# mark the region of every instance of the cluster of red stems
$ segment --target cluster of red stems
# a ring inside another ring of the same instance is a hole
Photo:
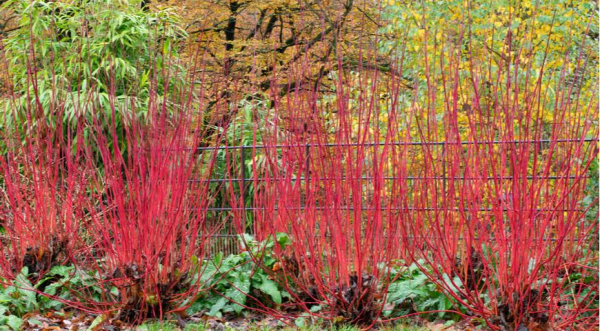
[[[599,321],[592,304],[599,292],[583,283],[570,282],[569,275],[598,276],[591,264],[598,254],[587,246],[591,235],[597,235],[596,223],[586,222],[581,204],[591,161],[597,157],[597,130],[592,121],[598,107],[593,96],[589,104],[581,104],[577,79],[568,80],[566,70],[556,74],[553,101],[541,82],[549,73],[510,63],[493,68],[477,63],[462,63],[461,49],[451,49],[439,68],[425,64],[426,84],[407,91],[401,83],[402,67],[386,78],[369,68],[359,68],[360,76],[339,72],[330,82],[336,96],[331,103],[320,99],[318,83],[296,84],[284,97],[274,91],[266,116],[254,129],[255,143],[251,147],[251,164],[251,209],[239,192],[218,192],[210,185],[218,148],[225,150],[227,175],[231,180],[239,176],[239,151],[225,138],[232,112],[225,103],[210,107],[194,94],[192,84],[162,98],[150,93],[147,118],[141,119],[125,104],[111,100],[112,116],[82,116],[71,124],[62,124],[64,100],[54,100],[44,109],[35,93],[29,96],[22,126],[1,134],[6,152],[0,161],[2,248],[0,263],[3,280],[9,282],[25,267],[38,280],[54,265],[74,265],[80,270],[93,270],[98,286],[105,290],[101,300],[93,300],[83,287],[65,303],[95,313],[118,312],[120,318],[134,322],[185,310],[199,292],[209,290],[199,281],[214,234],[226,225],[242,233],[248,230],[248,209],[252,215],[252,230],[260,241],[285,231],[292,239],[289,247],[274,246],[282,270],[266,269],[293,297],[285,304],[318,316],[370,326],[381,320],[388,286],[394,280],[389,268],[413,263],[457,305],[454,311],[467,319],[478,318],[492,329],[513,328],[526,324],[550,325],[557,329],[575,325],[585,330]],[[208,216],[217,194],[227,197],[232,210],[215,221]],[[580,56],[564,57],[582,72],[586,65]],[[119,133],[113,119],[123,113],[124,130]],[[554,121],[548,125],[541,116],[551,111]],[[471,66],[470,77],[464,77],[460,67]],[[310,308],[316,304],[327,308],[316,312]],[[111,286],[117,287],[119,294],[108,291]],[[299,69],[312,70],[306,62]],[[125,146],[117,144],[124,136]]]

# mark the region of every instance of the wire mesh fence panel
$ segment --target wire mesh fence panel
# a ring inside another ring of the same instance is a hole
[[[375,179],[385,183],[383,189],[392,191],[396,182],[402,181],[408,191],[414,190],[420,187],[416,183],[424,181],[432,181],[437,187],[436,194],[440,196],[449,195],[449,185],[469,185],[476,182],[499,181],[509,183],[518,179],[509,173],[502,175],[488,173],[472,174],[467,171],[468,165],[461,165],[464,169],[461,176],[447,176],[446,164],[448,159],[449,148],[453,148],[452,153],[467,153],[465,146],[480,146],[488,152],[493,152],[494,146],[513,147],[522,144],[538,145],[538,153],[542,153],[550,148],[561,150],[559,146],[582,141],[578,139],[539,140],[489,141],[465,141],[457,143],[439,142],[408,142],[362,143],[362,147],[373,148],[387,144],[393,148],[404,148],[411,160],[403,173],[394,173],[393,169],[382,175],[376,177],[366,173],[359,176],[349,176],[341,171],[337,174],[326,174],[308,170],[318,157],[310,149],[317,145],[305,144],[288,145],[284,144],[270,145],[210,146],[197,149],[217,152],[223,150],[238,157],[224,167],[230,167],[225,171],[217,172],[217,176],[205,179],[190,179],[194,181],[209,181],[222,192],[223,196],[208,207],[207,211],[212,219],[224,223],[220,231],[211,236],[210,256],[220,252],[227,255],[239,253],[241,248],[239,237],[240,232],[256,235],[254,220],[258,218],[267,219],[276,219],[281,212],[296,213],[295,217],[302,218],[302,212],[323,213],[330,215],[332,209],[350,218],[372,211],[381,211],[386,222],[392,222],[402,214],[418,212],[432,215],[445,212],[446,217],[468,213],[467,219],[478,218],[488,224],[477,230],[482,233],[491,232],[495,222],[501,221],[496,214],[501,213],[504,219],[516,213],[555,214],[563,212],[585,212],[584,208],[578,209],[559,205],[555,206],[544,205],[543,201],[537,206],[513,206],[510,202],[511,196],[495,197],[506,200],[500,209],[498,204],[482,203],[477,206],[463,205],[458,201],[449,205],[447,198],[444,205],[436,205],[429,200],[426,205],[414,201],[414,193],[408,193],[408,204],[394,204],[392,196],[387,204],[373,205],[369,200],[369,192]],[[252,172],[254,159],[267,148],[274,148],[278,151],[297,154],[304,158],[306,171],[299,175],[276,175]],[[362,204],[333,204],[323,199],[321,205],[306,205],[306,191],[310,182],[312,189],[311,194],[319,194],[318,186],[330,185],[351,180],[359,180],[365,188],[365,196],[361,198]],[[273,183],[283,181],[300,183],[300,198],[290,205],[278,204],[271,206],[263,206],[253,201],[255,195],[266,182]],[[525,178],[529,183],[541,182],[550,183],[579,178],[575,175],[558,173],[540,176],[532,170]],[[439,169],[434,176],[420,174],[419,168],[425,166],[419,156],[424,147],[430,153],[429,160],[437,160]],[[226,221],[233,213],[240,213],[245,222],[243,230]],[[351,152],[359,146],[355,144],[328,143],[319,145],[333,148],[346,147]],[[388,235],[395,240],[415,240],[414,236],[403,236],[396,233]],[[556,240],[551,235],[546,237],[523,239],[535,241]],[[237,203],[232,205],[224,195],[235,195]],[[585,139],[585,143],[596,144],[598,139]],[[457,241],[462,241],[463,237],[457,237]],[[578,238],[567,238],[568,242]],[[500,239],[489,237],[491,241]],[[364,229],[369,224],[362,224]]]

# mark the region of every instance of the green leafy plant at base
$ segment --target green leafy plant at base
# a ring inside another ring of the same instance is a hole
[[[272,268],[277,261],[272,253],[276,240],[279,245],[284,247],[289,244],[290,240],[286,234],[280,233],[275,240],[271,238],[262,242],[258,242],[250,235],[245,235],[241,240],[246,250],[239,254],[223,257],[223,253],[218,253],[206,266],[200,281],[205,287],[210,289],[197,298],[188,310],[188,315],[200,311],[205,311],[208,316],[220,317],[228,313],[241,314],[245,306],[258,304],[270,306],[280,306],[285,298],[289,299],[290,295],[274,280],[265,272],[265,268]],[[262,268],[257,266],[262,264]]]
[[[13,286],[9,286],[3,289],[0,293],[0,330],[19,330],[23,322],[21,318],[27,313],[38,310],[39,306],[33,286],[27,277],[28,273],[28,269],[25,267],[17,277],[15,278]]]
[[[197,331],[212,330],[209,325],[201,324],[189,324],[184,328],[179,328],[175,323],[161,322],[149,322],[138,327],[137,330],[150,331],[175,331],[179,330],[186,331]],[[284,327],[283,325],[277,330],[288,331],[358,331],[362,329],[349,325],[344,325],[332,326],[320,323],[316,323],[312,325],[298,326],[293,327],[291,326]],[[377,330],[386,331],[423,331],[430,330],[430,328],[404,325],[385,325],[387,326],[382,326]],[[244,330],[251,331],[268,331],[273,329],[272,327],[262,326],[260,322],[249,322],[244,326]],[[233,331],[240,330],[240,328],[231,328],[223,325],[223,330],[228,331]]]
[[[454,305],[453,301],[438,290],[437,286],[429,280],[425,274],[413,263],[404,271],[393,271],[391,274],[395,280],[389,285],[388,292],[386,309],[383,313],[385,317],[398,317],[419,312],[438,311],[437,313],[429,314],[422,314],[430,319],[438,318],[452,320],[457,320],[459,316],[445,311],[453,309]]]
[[[75,296],[90,296],[95,302],[100,302],[103,294],[109,293],[114,296],[118,295],[117,289],[113,287],[107,291],[103,291],[97,284],[94,279],[98,277],[97,272],[92,270],[85,272],[77,269],[72,266],[55,266],[50,271],[39,283],[34,286],[45,294],[39,296],[39,301],[43,308],[49,310],[59,310],[65,307],[63,302],[69,301]]]
[[[142,331],[176,331],[180,330],[187,331],[200,331],[209,330],[211,329],[203,324],[189,324],[184,328],[180,328],[176,325],[171,323],[161,322],[150,322],[142,325],[137,328],[137,330]]]
[[[24,267],[9,287],[0,289],[0,330],[19,330],[24,320],[25,316],[32,313],[57,312],[65,308],[64,302],[70,300],[75,295],[89,295],[99,301],[103,291],[95,286],[92,276],[78,271],[72,266],[54,266],[37,284],[31,284],[28,268]],[[29,324],[36,324],[35,318],[28,319]],[[116,295],[116,289],[112,288],[112,293]]]
[[[28,268],[24,267],[14,280],[12,285],[5,288],[0,291],[0,330],[8,329],[19,330],[23,322],[22,317],[30,312],[59,309],[61,305],[58,301],[52,301],[42,296],[38,296],[36,291],[44,281],[34,285],[28,279],[29,273]],[[49,272],[48,276],[54,273],[54,268],[53,271]]]

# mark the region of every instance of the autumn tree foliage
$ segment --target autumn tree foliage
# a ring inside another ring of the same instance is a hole
[[[279,95],[289,92],[289,84],[301,86],[318,86],[325,91],[329,86],[319,83],[327,73],[343,68],[357,68],[359,64],[359,49],[376,47],[377,35],[373,33],[379,25],[379,3],[359,0],[337,0],[320,2],[276,0],[260,1],[210,1],[197,2],[188,1],[172,1],[168,3],[184,10],[183,18],[186,22],[186,30],[190,33],[192,45],[198,45],[210,55],[212,64],[205,69],[214,74],[216,79],[234,82],[232,88],[213,96],[213,103],[228,99],[239,92],[239,86],[249,86],[252,94],[258,96],[271,89],[277,89]],[[384,58],[363,64],[364,68],[390,70],[390,60]],[[296,65],[307,60],[315,64],[301,75],[292,74]],[[344,58],[341,64],[331,60],[336,58]]]

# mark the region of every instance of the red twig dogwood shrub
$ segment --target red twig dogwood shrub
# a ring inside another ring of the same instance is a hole
[[[254,208],[252,223],[257,239],[275,238],[280,233],[287,233],[292,241],[285,249],[276,245],[274,252],[280,262],[274,270],[266,270],[292,295],[292,300],[283,306],[289,309],[296,308],[327,319],[369,326],[376,322],[382,310],[390,275],[387,268],[394,260],[399,258],[398,223],[393,221],[404,196],[402,180],[390,181],[390,177],[403,177],[401,157],[406,151],[406,146],[394,143],[403,138],[396,108],[396,98],[382,99],[377,91],[385,85],[388,91],[397,90],[396,80],[379,81],[376,73],[365,72],[361,74],[344,74],[334,80],[335,90],[329,97],[330,101],[323,101],[313,92],[303,92],[305,87],[299,87],[283,99],[274,98],[269,125],[255,128],[255,134],[260,134],[263,144],[252,146],[254,179],[252,179]],[[245,231],[246,220],[241,214],[236,216],[239,231]],[[262,256],[258,253],[255,257],[259,264]]]
[[[0,161],[0,223],[5,231],[1,239],[0,270],[3,279],[10,281],[25,267],[32,281],[37,281],[54,266],[73,263],[77,257],[77,252],[85,247],[79,237],[82,224],[89,220],[88,212],[92,206],[86,194],[91,174],[86,163],[87,152],[83,144],[75,142],[70,138],[78,137],[81,143],[81,126],[65,127],[61,124],[62,113],[59,103],[53,103],[46,115],[37,101],[37,96],[33,96],[27,111],[27,117],[21,125],[13,127],[5,126],[1,136],[2,157]],[[65,131],[74,133],[65,136]]]
[[[209,223],[206,210],[211,202],[208,178],[213,167],[215,152],[198,153],[197,146],[204,137],[197,111],[190,92],[182,92],[179,99],[175,96],[161,100],[151,93],[147,121],[132,115],[126,117],[125,135],[126,147],[125,152],[115,143],[117,134],[113,125],[112,134],[106,134],[99,128],[95,130],[96,146],[100,152],[103,168],[102,176],[104,189],[98,192],[97,198],[100,202],[102,212],[94,215],[89,235],[95,240],[94,251],[88,252],[96,261],[94,268],[99,273],[100,281],[117,289],[118,295],[106,294],[106,303],[96,303],[97,307],[108,304],[118,311],[117,318],[126,322],[138,323],[147,318],[162,318],[166,313],[182,311],[198,291],[200,287],[198,274],[202,272],[202,261],[207,251],[211,236],[219,227],[219,223]],[[114,115],[115,103],[111,100]]]
[[[589,234],[597,234],[597,227],[585,221],[585,210],[581,206],[588,168],[598,153],[597,139],[598,132],[592,118],[598,111],[595,94],[588,103],[580,93],[578,78],[583,76],[587,65],[577,54],[565,57],[565,66],[560,73],[533,72],[530,65],[523,64],[507,55],[499,66],[465,60],[458,48],[449,50],[437,72],[433,72],[425,88],[429,91],[441,91],[439,95],[430,92],[424,106],[413,109],[417,126],[411,139],[422,143],[419,149],[423,161],[418,176],[426,179],[413,183],[410,201],[414,208],[399,215],[405,252],[440,289],[476,319],[491,329],[508,330],[590,329],[598,325],[598,299],[597,268],[592,266],[598,254],[588,246]],[[511,49],[509,39],[506,54],[520,54],[525,49]],[[553,115],[550,124],[544,119],[549,112]],[[435,116],[440,105],[444,116]]]

